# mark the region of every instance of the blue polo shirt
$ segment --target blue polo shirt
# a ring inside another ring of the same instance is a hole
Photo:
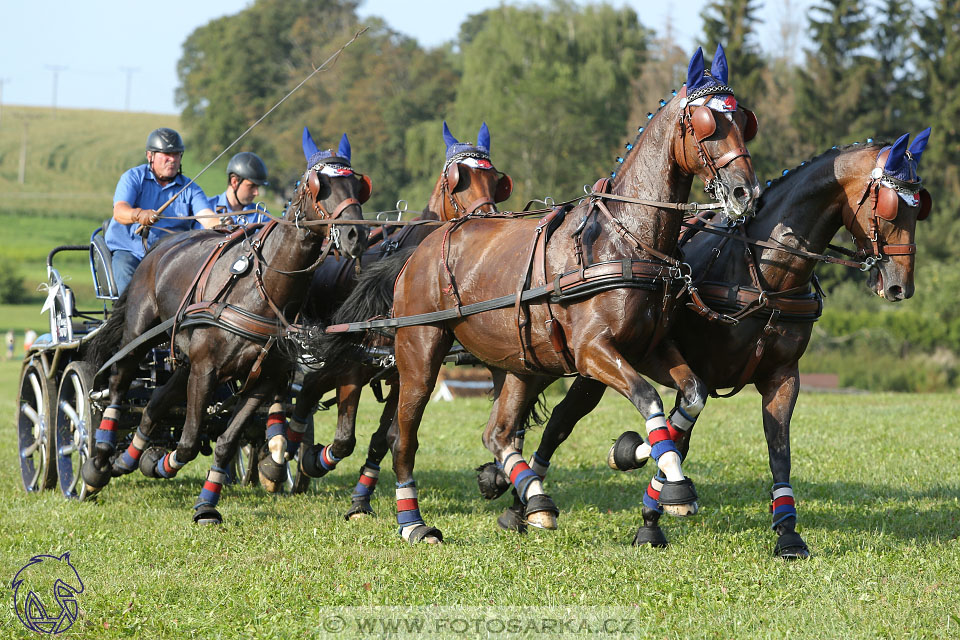
[[[178,175],[169,183],[161,187],[147,163],[130,169],[121,176],[115,192],[114,203],[125,201],[135,208],[150,209],[158,209],[190,182],[184,175]],[[205,209],[209,208],[208,199],[200,187],[195,184],[191,184],[161,215],[161,218],[151,227],[147,240],[148,247],[155,243],[159,238],[170,234],[157,229],[162,228],[174,231],[183,231],[193,229],[194,219],[164,219],[168,217],[185,218]],[[138,224],[121,224],[113,221],[106,230],[105,239],[108,247],[111,251],[120,250],[129,251],[142,260],[145,252],[140,236],[135,233]]]
[[[219,195],[208,199],[208,206],[216,213],[220,213],[219,206],[225,212],[231,213],[230,216],[235,224],[242,225],[252,224],[269,221],[271,217],[266,209],[261,209],[256,213],[251,213],[240,215],[230,212],[230,206],[227,197],[227,193],[225,192]],[[197,221],[195,226],[200,227],[199,222]]]

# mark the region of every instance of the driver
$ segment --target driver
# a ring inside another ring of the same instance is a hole
[[[183,140],[177,132],[168,128],[157,128],[149,134],[146,144],[146,163],[127,170],[121,177],[117,185],[114,198],[113,220],[105,232],[106,243],[112,254],[112,270],[118,290],[121,294],[127,287],[137,266],[148,248],[168,232],[184,231],[193,228],[194,216],[209,216],[195,219],[204,227],[214,227],[217,222],[201,188],[181,174],[181,162],[184,149]],[[156,210],[179,192],[178,197],[160,215]],[[136,232],[141,225],[149,229],[145,241]]]
[[[233,156],[227,166],[228,185],[224,193],[209,199],[209,206],[220,216],[221,223],[245,225],[269,221],[271,218],[268,211],[261,205],[253,206],[259,194],[260,187],[267,186],[268,170],[262,159],[254,153],[245,150]]]

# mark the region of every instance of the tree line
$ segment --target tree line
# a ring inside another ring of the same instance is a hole
[[[241,148],[256,150],[270,165],[274,185],[288,189],[304,169],[299,135],[306,124],[320,145],[333,146],[343,131],[351,137],[354,167],[374,178],[374,196],[365,209],[390,209],[402,197],[416,210],[424,205],[445,157],[440,124],[445,119],[459,139],[473,140],[482,121],[491,128],[493,164],[514,177],[516,191],[507,206],[518,209],[529,199],[551,196],[560,201],[580,195],[582,186],[610,173],[637,129],[683,81],[691,52],[679,48],[669,33],[656,33],[630,8],[556,0],[548,6],[505,5],[469,16],[443,47],[425,48],[375,18],[360,22],[356,0],[259,0],[244,10],[198,27],[183,45],[177,98],[192,147],[209,156],[220,151],[364,25],[370,29],[343,53],[330,71],[321,72],[246,138]],[[722,42],[729,62],[731,83],[740,102],[757,112],[761,132],[749,146],[761,184],[832,146],[868,140],[888,140],[932,126],[932,136],[919,171],[935,202],[930,219],[918,228],[918,264],[949,264],[960,255],[960,230],[952,206],[960,189],[960,0],[818,0],[805,17],[789,13],[780,26],[783,50],[764,53],[757,40],[763,5],[757,0],[713,0],[702,10],[703,30],[698,42],[709,55]],[[860,275],[827,269],[822,275],[829,291]],[[799,33],[807,33],[810,43],[798,56],[793,50]],[[949,349],[960,354],[960,331],[950,331]],[[929,271],[954,280],[948,269]],[[910,314],[924,312],[911,301]],[[911,326],[900,317],[896,326]]]

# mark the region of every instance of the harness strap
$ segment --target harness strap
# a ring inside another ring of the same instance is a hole
[[[754,350],[751,354],[750,358],[741,375],[736,387],[729,392],[724,394],[718,394],[715,390],[710,392],[711,397],[722,398],[730,397],[738,393],[751,379],[764,353],[765,347],[768,339],[775,331],[775,326],[780,314],[779,310],[775,309],[763,329],[758,339]]]

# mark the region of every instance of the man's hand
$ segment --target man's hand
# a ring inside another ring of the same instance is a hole
[[[137,209],[135,213],[135,218],[136,222],[145,227],[149,227],[157,221],[159,217],[158,211],[151,209]]]

